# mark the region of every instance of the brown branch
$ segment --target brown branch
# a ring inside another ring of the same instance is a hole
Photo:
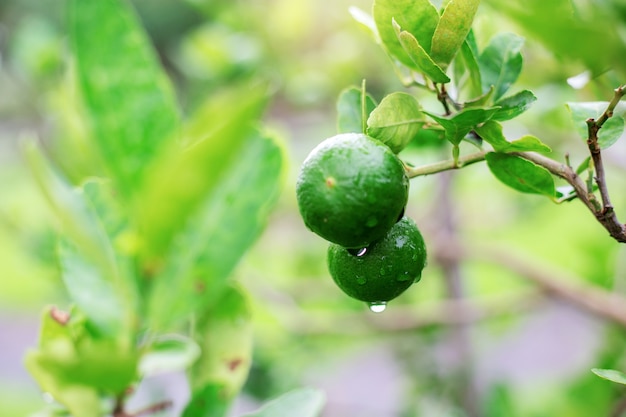
[[[157,413],[172,407],[173,402],[169,400],[159,402],[139,410],[132,413],[129,413],[124,410],[124,394],[123,396],[118,397],[112,414],[113,417],[139,417]]]

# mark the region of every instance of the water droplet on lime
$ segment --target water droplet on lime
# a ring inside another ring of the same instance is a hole
[[[384,311],[385,311],[387,304],[386,302],[372,302],[367,304],[370,310],[371,311],[375,313],[380,313]]]
[[[405,282],[411,279],[411,277],[407,274],[401,274],[395,279],[400,282]]]
[[[361,285],[365,285],[367,283],[367,279],[365,277],[361,276],[357,276],[356,278],[357,284]]]
[[[367,227],[374,227],[378,225],[378,220],[377,218],[372,216],[367,219],[366,224]]]
[[[360,257],[365,255],[367,252],[367,247],[363,247],[365,248],[349,249],[347,249],[349,253],[353,255],[354,256]]]

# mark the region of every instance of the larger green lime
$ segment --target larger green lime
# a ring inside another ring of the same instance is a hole
[[[328,251],[328,265],[331,275],[338,286],[349,296],[359,300],[374,304],[378,303],[383,304],[397,297],[415,282],[420,280],[422,271],[425,266],[427,254],[425,244],[422,236],[414,221],[405,217],[394,225],[385,237],[360,250],[350,250],[335,244],[330,245]]]
[[[300,212],[306,226],[315,233],[329,241],[350,248],[358,248],[366,246],[372,242],[383,237],[401,216],[407,202],[409,181],[402,163],[390,149],[379,141],[363,134],[348,133],[337,135],[325,140],[312,150],[303,163],[297,182],[296,191]]]

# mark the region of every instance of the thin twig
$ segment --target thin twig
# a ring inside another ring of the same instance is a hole
[[[425,176],[450,170],[461,168],[484,160],[487,153],[487,151],[482,151],[459,157],[457,162],[452,159],[417,167],[407,167],[406,171],[409,178],[412,178],[420,176]]]

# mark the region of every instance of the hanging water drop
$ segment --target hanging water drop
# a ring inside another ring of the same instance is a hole
[[[368,303],[369,310],[375,313],[380,313],[384,311],[385,311],[387,304],[386,302],[371,302],[373,303]]]
[[[364,256],[367,252],[367,247],[363,247],[365,248],[349,249],[348,248],[348,252],[354,256],[359,257]]]

